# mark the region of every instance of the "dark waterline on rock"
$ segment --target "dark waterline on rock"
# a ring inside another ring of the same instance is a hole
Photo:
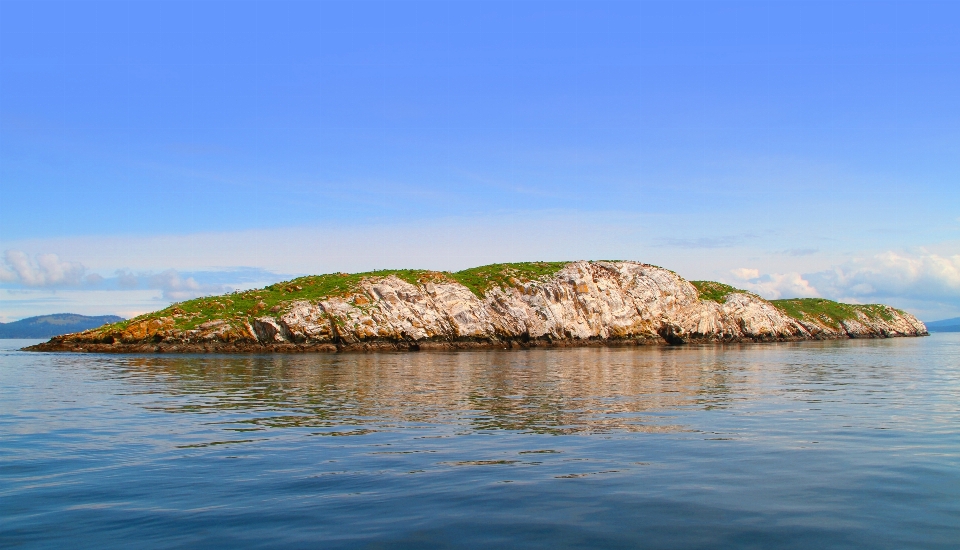
[[[0,546],[33,548],[188,547],[460,548],[500,546],[536,548],[746,548],[954,548],[960,531],[960,333],[921,338],[715,346],[253,356],[45,354],[15,351],[28,342],[2,341],[0,355]]]

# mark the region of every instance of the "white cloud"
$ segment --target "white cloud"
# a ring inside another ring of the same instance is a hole
[[[887,251],[867,258],[858,258],[830,270],[810,275],[810,279],[828,295],[844,298],[869,298],[899,296],[927,300],[960,300],[960,255],[940,255],[921,250],[913,253]]]
[[[810,273],[789,272],[783,273],[761,273],[759,269],[745,268],[733,269],[731,283],[770,299],[797,297],[823,297],[845,302],[858,303],[878,302],[908,309],[925,318],[932,319],[960,314],[960,254],[937,254],[921,249],[913,252],[891,251],[853,259],[826,270]]]
[[[736,284],[765,298],[772,299],[799,297],[820,297],[819,293],[804,276],[797,272],[765,274],[761,275],[758,269],[742,268],[731,270],[731,272],[737,280]]]
[[[4,259],[5,266],[0,267],[0,282],[19,283],[29,287],[53,287],[78,285],[84,283],[98,283],[102,278],[96,274],[85,275],[86,269],[81,263],[61,260],[56,254],[37,254],[33,260],[24,252],[17,250],[5,250]]]
[[[755,269],[745,268],[739,268],[730,271],[738,280],[744,280],[744,281],[758,278],[760,275],[759,270]]]
[[[175,270],[169,269],[161,273],[150,277],[150,287],[161,290],[165,299],[173,301],[182,301],[204,296],[229,292],[229,288],[219,284],[200,284],[192,277],[183,277]]]
[[[125,270],[116,270],[117,285],[123,289],[131,289],[136,288],[139,284],[139,280],[137,276]]]
[[[116,313],[127,317],[158,309],[172,302],[187,300],[203,296],[226,293],[236,289],[258,288],[282,279],[282,275],[255,268],[236,268],[224,270],[183,273],[173,269],[156,272],[146,271],[135,273],[125,269],[115,270],[115,277],[105,278],[96,273],[85,273],[86,269],[81,263],[62,261],[54,254],[40,254],[34,260],[20,250],[8,250],[0,264],[0,282],[8,283],[0,288],[0,323],[35,315],[66,312],[88,314]]]

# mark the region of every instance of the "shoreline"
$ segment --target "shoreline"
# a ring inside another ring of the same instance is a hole
[[[457,351],[504,349],[542,349],[608,347],[612,348],[629,347],[657,347],[678,348],[693,345],[753,344],[811,342],[851,340],[876,340],[892,338],[913,338],[929,336],[929,332],[917,334],[892,334],[824,335],[810,337],[731,338],[727,339],[707,338],[692,338],[672,342],[659,338],[565,340],[533,339],[528,340],[476,341],[467,340],[459,341],[372,341],[357,343],[283,343],[225,342],[203,343],[194,342],[124,343],[104,343],[65,341],[50,341],[21,348],[21,351],[67,353],[154,354],[232,354],[236,355],[334,353]]]

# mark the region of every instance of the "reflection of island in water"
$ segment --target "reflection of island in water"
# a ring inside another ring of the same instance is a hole
[[[446,424],[473,430],[509,430],[555,434],[621,431],[678,431],[684,427],[670,424],[676,417],[662,414],[682,408],[722,408],[763,388],[764,359],[776,353],[781,361],[790,343],[767,348],[591,348],[552,350],[358,354],[338,355],[240,356],[167,356],[127,357],[119,362],[131,381],[147,384],[164,396],[163,402],[144,403],[149,409],[177,413],[237,413],[238,419],[227,429],[257,431],[275,428],[308,428],[315,435],[355,435],[403,423]]]

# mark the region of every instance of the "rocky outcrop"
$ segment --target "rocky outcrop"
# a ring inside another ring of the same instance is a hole
[[[674,344],[712,342],[747,342],[927,335],[925,326],[912,315],[882,305],[878,314],[857,310],[852,317],[839,321],[825,317],[794,318],[774,304],[746,292],[732,292],[719,301],[702,300],[695,286],[669,270],[638,262],[571,262],[550,276],[532,280],[511,279],[510,284],[494,286],[479,296],[452,278],[441,277],[412,283],[393,275],[363,278],[350,292],[313,300],[297,300],[246,319],[215,319],[188,330],[176,328],[173,317],[135,320],[121,330],[86,332],[58,337],[29,349],[85,351],[223,351],[228,352],[361,350],[617,344]]]

